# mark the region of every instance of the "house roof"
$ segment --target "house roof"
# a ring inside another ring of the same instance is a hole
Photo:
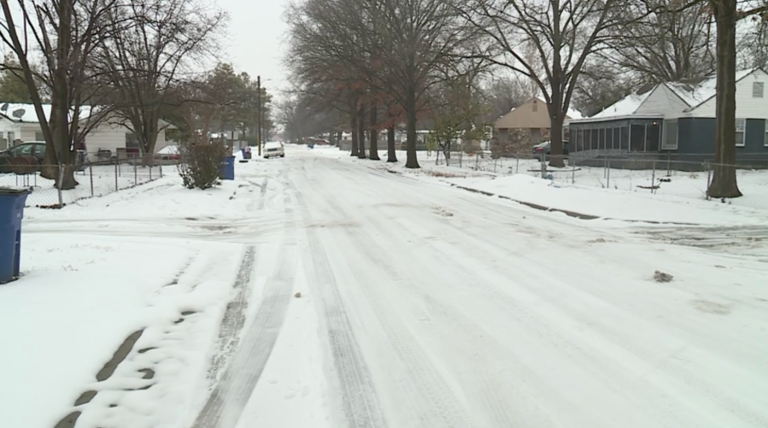
[[[550,128],[550,120],[546,109],[547,103],[539,97],[534,97],[521,105],[512,109],[506,114],[500,118],[495,123],[496,129],[513,129],[546,128]],[[579,112],[573,109],[568,109],[565,120],[566,125],[571,120],[576,119],[580,119],[584,116]],[[543,106],[535,111],[529,109],[523,109],[522,107],[533,105],[535,102]]]
[[[698,107],[705,102],[716,96],[716,76],[711,76],[700,80],[689,82],[667,82],[653,86],[650,90],[637,92],[629,95],[592,116],[588,119],[610,118],[633,115],[642,105],[646,100],[659,86],[663,85],[681,99],[688,107],[685,111],[688,112]],[[758,69],[749,69],[747,70],[741,70],[736,72],[736,81],[739,81],[755,72]]]
[[[716,76],[711,76],[695,83],[673,82],[663,83],[689,106],[689,110],[697,107],[712,98],[716,96]],[[737,82],[753,73],[757,69],[749,69],[747,70],[740,70],[736,71],[736,80]]]
[[[39,123],[37,115],[35,111],[34,105],[30,104],[13,103],[6,103],[0,102],[1,106],[9,105],[7,109],[0,110],[0,115],[11,121],[19,123]],[[91,110],[91,106],[81,106],[80,111],[80,120],[86,119],[90,116]],[[43,104],[42,107],[46,118],[50,118],[51,104]],[[20,115],[17,117],[12,114],[18,111]]]
[[[610,106],[591,116],[590,119],[627,116],[634,114],[653,91],[653,89],[640,94],[636,93],[629,95]]]

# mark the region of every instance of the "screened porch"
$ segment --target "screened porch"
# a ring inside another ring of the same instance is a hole
[[[617,155],[627,153],[658,153],[660,149],[663,118],[630,118],[622,119],[612,118],[607,120],[597,121],[574,121],[569,124],[570,144],[570,153],[585,152],[582,154],[599,155]]]

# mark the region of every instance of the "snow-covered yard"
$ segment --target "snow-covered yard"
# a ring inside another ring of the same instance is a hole
[[[542,200],[541,195],[532,194],[529,202],[540,203],[558,208],[577,211],[585,206],[589,207],[587,214],[602,216],[609,215],[598,211],[605,203],[595,206],[591,201],[591,197],[603,201],[615,198],[617,203],[606,202],[617,207],[630,196],[634,210],[642,209],[643,200],[652,199],[673,204],[706,208],[714,212],[731,212],[743,208],[762,217],[768,209],[768,170],[737,170],[738,182],[744,196],[724,202],[706,199],[708,172],[685,172],[666,169],[666,163],[658,162],[660,170],[629,170],[612,168],[582,167],[567,167],[561,170],[549,169],[556,188],[569,188],[568,195],[579,195],[580,203],[572,204],[573,197],[547,192],[552,198]],[[515,183],[542,183],[531,179],[540,177],[541,162],[531,159],[515,159],[507,158],[495,159],[464,155],[460,163],[456,156],[451,162],[451,166],[446,166],[443,159],[436,166],[436,155],[418,152],[421,170],[408,170],[404,168],[406,152],[397,152],[400,163],[393,165],[381,165],[377,167],[418,176],[441,178],[448,182],[517,198],[532,188],[518,187]],[[326,156],[341,158],[349,157],[349,153],[325,148],[319,152]],[[380,151],[380,156],[386,160],[386,152]],[[680,216],[676,216],[676,221],[685,222]],[[529,177],[509,178],[516,175]],[[654,185],[659,188],[651,190]]]
[[[163,166],[145,167],[126,164],[119,165],[98,165],[87,168],[83,171],[75,173],[75,177],[79,184],[75,189],[61,192],[64,204],[70,204],[86,198],[97,197],[147,183],[160,178],[164,173],[175,170],[175,166]],[[26,206],[46,206],[57,205],[59,201],[58,192],[54,185],[54,181],[43,178],[38,173],[29,175],[0,174],[0,187],[20,187],[31,188],[32,192],[27,198]]]
[[[287,158],[236,163],[236,179],[210,191],[187,191],[173,171],[152,183],[76,203],[56,211],[27,207],[23,226],[22,279],[0,287],[0,364],[5,368],[0,395],[0,428],[50,428],[64,418],[77,418],[75,428],[304,427],[587,427],[766,427],[768,328],[768,224],[763,211],[694,199],[574,185],[522,175],[504,176],[445,167],[414,174],[396,166],[353,159],[337,150],[286,146]],[[586,220],[530,207],[514,200],[600,217]],[[653,281],[657,269],[674,276],[667,284]],[[459,189],[456,185],[493,194],[488,196]]]

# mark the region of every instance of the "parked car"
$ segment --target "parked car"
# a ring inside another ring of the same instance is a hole
[[[551,144],[550,140],[545,142],[541,143],[534,146],[532,152],[532,157],[535,159],[541,159],[542,155],[547,155],[547,159],[550,154],[551,148]],[[562,153],[565,157],[569,155],[569,141],[564,141],[562,147]]]
[[[20,144],[0,153],[0,173],[7,173],[11,172],[10,165],[11,159],[21,157],[31,157],[36,159],[38,165],[42,164],[45,155],[46,147],[45,142],[39,142],[35,141]]]
[[[266,142],[264,145],[263,154],[263,158],[278,157],[285,157],[284,148],[282,142]]]

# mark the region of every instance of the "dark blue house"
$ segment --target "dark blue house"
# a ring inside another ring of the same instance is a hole
[[[715,109],[716,81],[713,76],[699,81],[662,83],[644,88],[626,97],[589,118],[572,120],[569,125],[571,156],[585,160],[600,158],[655,159],[701,162],[713,161],[715,142]],[[767,73],[760,69],[737,71],[736,94],[736,131],[733,140],[737,148],[737,160],[741,163],[765,164],[768,160],[768,95],[766,91]]]

